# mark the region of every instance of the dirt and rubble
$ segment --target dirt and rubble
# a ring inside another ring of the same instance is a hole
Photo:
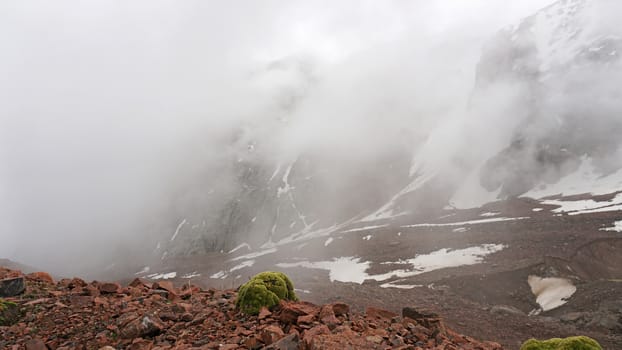
[[[0,326],[0,348],[13,350],[124,349],[142,350],[171,349],[445,349],[502,350],[502,346],[497,343],[478,340],[458,333],[447,327],[437,314],[411,307],[403,308],[401,314],[379,308],[369,307],[363,312],[351,310],[349,305],[342,302],[318,305],[307,302],[283,302],[272,310],[264,309],[256,316],[245,315],[236,310],[235,303],[237,294],[235,290],[202,289],[190,284],[178,286],[166,281],[151,283],[137,278],[126,286],[113,282],[87,282],[78,278],[60,280],[55,282],[49,274],[40,272],[24,275],[17,271],[1,268],[0,280],[22,280],[23,290],[0,290],[5,296],[4,301],[15,306],[3,310],[19,310],[19,316]]]

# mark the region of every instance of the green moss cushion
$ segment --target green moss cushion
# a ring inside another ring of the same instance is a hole
[[[278,272],[263,272],[256,275],[250,280],[240,287],[237,300],[236,305],[242,312],[253,315],[257,315],[262,307],[272,308],[278,304],[280,300],[299,300],[295,294],[293,285],[291,281],[285,274]]]
[[[527,341],[521,346],[520,350],[602,350],[602,347],[594,340],[588,337],[582,336],[575,336],[562,339],[561,338],[557,338],[541,341],[535,339],[531,339]]]

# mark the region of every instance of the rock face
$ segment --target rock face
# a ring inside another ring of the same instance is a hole
[[[582,158],[589,158],[601,174],[607,174],[622,167],[622,163],[615,156],[621,145],[619,134],[622,129],[622,120],[616,116],[622,112],[622,104],[617,101],[612,103],[606,102],[617,93],[616,83],[622,76],[622,30],[613,24],[620,13],[617,2],[593,0],[560,0],[525,19],[518,25],[501,31],[486,45],[477,69],[477,84],[473,98],[483,104],[492,102],[486,100],[488,91],[511,86],[515,95],[508,105],[516,121],[513,134],[506,147],[490,158],[481,170],[481,183],[489,190],[501,189],[500,196],[515,196],[530,190],[540,183],[554,183],[560,178],[577,170]],[[582,90],[581,86],[591,86]]]
[[[424,215],[439,210],[448,204],[461,207],[461,196],[489,198],[475,206],[499,199],[518,196],[543,184],[555,183],[564,176],[576,172],[584,159],[588,159],[600,176],[622,168],[620,153],[622,126],[622,105],[618,95],[619,83],[622,79],[622,28],[618,25],[621,12],[617,1],[581,0],[561,0],[497,34],[486,44],[476,69],[476,80],[470,97],[470,108],[463,113],[473,120],[465,124],[478,126],[453,135],[441,127],[418,139],[412,135],[395,134],[382,151],[370,160],[353,160],[352,155],[334,150],[319,152],[303,150],[287,159],[273,160],[268,145],[258,144],[244,131],[234,138],[231,148],[237,150],[219,166],[231,173],[232,182],[226,184],[206,183],[198,187],[201,193],[174,205],[181,213],[177,221],[170,224],[170,235],[158,254],[188,254],[232,249],[245,242],[255,248],[267,242],[274,243],[290,235],[302,234],[345,223],[354,218],[362,221],[389,217],[407,212]],[[457,149],[439,157],[438,145],[457,145]]]
[[[24,311],[17,323],[7,327],[0,327],[0,344],[3,348],[54,349],[86,348],[91,349],[211,349],[276,349],[283,350],[306,349],[383,349],[387,348],[408,349],[474,349],[485,350],[502,349],[499,344],[479,341],[458,334],[447,328],[438,316],[425,314],[409,308],[403,317],[382,309],[370,308],[364,314],[351,312],[349,306],[343,303],[319,305],[298,301],[283,301],[271,312],[264,309],[259,316],[248,316],[238,311],[234,305],[238,294],[232,290],[203,290],[187,284],[180,289],[172,285],[153,284],[133,282],[129,286],[109,289],[100,295],[90,295],[106,283],[87,283],[79,279],[65,279],[52,284],[44,278],[26,280],[26,297],[10,298]],[[180,297],[168,301],[159,293],[163,287]],[[31,336],[36,329],[36,337]]]

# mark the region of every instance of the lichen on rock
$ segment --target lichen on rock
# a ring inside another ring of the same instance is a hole
[[[242,312],[253,315],[257,315],[263,306],[270,309],[279,304],[279,300],[290,300],[294,301],[298,300],[291,280],[284,274],[280,272],[273,272],[270,271],[257,274],[246,283],[240,287],[236,305]]]
[[[547,340],[540,341],[535,339],[528,340],[521,346],[520,350],[602,350],[602,347],[594,340],[585,336],[573,336],[575,337],[561,338],[554,338]]]

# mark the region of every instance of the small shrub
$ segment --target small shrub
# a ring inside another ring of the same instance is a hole
[[[527,340],[521,347],[520,350],[602,350],[602,347],[594,340],[585,336],[575,336],[562,339],[563,338],[554,338],[547,340],[541,341],[534,339]]]
[[[256,275],[246,283],[240,287],[237,300],[236,305],[242,312],[253,315],[258,314],[262,307],[272,308],[278,304],[280,300],[290,300],[294,301],[299,300],[295,294],[293,285],[291,281],[285,274],[278,272],[263,272]]]

